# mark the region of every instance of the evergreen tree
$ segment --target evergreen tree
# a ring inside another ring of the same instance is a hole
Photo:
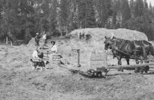
[[[148,5],[147,0],[144,0],[144,9],[147,10],[148,9]]]
[[[57,11],[58,1],[56,0],[52,0],[51,5],[51,9],[49,18],[50,20],[50,30],[52,34],[56,29],[57,25]]]
[[[134,0],[130,0],[130,5],[131,17],[134,18],[135,16],[135,1]]]
[[[77,0],[78,8],[78,26],[81,28],[86,28],[95,27],[96,22],[95,21],[95,15],[93,1],[91,0]]]
[[[130,19],[131,18],[131,14],[128,2],[128,0],[122,0],[122,6],[121,10],[122,14],[122,22],[124,25],[125,21],[126,21]]]
[[[65,31],[71,31],[75,29],[82,28],[102,27],[113,28],[117,28],[122,27],[130,29],[137,30],[143,32],[148,36],[150,40],[154,39],[154,7],[150,4],[148,7],[147,0],[0,0],[0,39],[3,40],[7,37],[14,41],[17,39],[22,39],[26,41],[30,40],[32,36],[35,36],[35,33],[38,32],[47,31],[51,33],[51,36],[57,29],[62,33],[64,30],[67,34],[68,32]]]
[[[96,0],[95,3],[96,10],[98,14],[98,23],[100,27],[105,27],[107,23],[107,19],[110,18],[108,17],[112,15],[111,4],[111,0]]]
[[[113,19],[112,23],[113,25],[112,24],[113,28],[118,28],[122,26],[122,18],[121,5],[121,3],[122,5],[121,0],[114,0],[112,3],[112,7],[113,15],[112,13]]]
[[[134,10],[135,17],[140,16],[142,16],[144,13],[144,5],[143,0],[136,0],[136,2]]]
[[[68,18],[70,13],[69,6],[70,1],[68,0],[61,0],[60,2],[60,6],[59,19],[59,30],[62,36],[62,33],[67,33],[68,29],[68,26],[69,22],[68,24],[69,20]]]
[[[72,29],[73,30],[77,28],[77,22],[78,20],[77,11],[78,13],[77,8],[77,0],[69,0],[69,2],[70,2],[68,6],[69,6],[69,10],[68,21],[68,31],[69,33]]]

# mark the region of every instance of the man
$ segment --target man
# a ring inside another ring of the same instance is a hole
[[[49,58],[51,58],[49,59],[53,61],[53,59],[56,59],[54,58],[56,54],[57,55],[58,50],[57,49],[56,42],[55,41],[51,41],[51,47],[49,52],[50,52]]]
[[[57,53],[58,52],[57,48],[56,43],[55,41],[51,41],[51,53]]]
[[[44,44],[43,42],[43,46],[45,46],[47,42],[47,35],[45,31],[43,32],[44,34],[42,37]]]
[[[43,56],[43,52],[41,52],[37,49],[33,51],[32,58],[36,60],[40,60],[38,61],[42,60],[44,55]]]
[[[38,50],[37,49],[33,51],[32,56],[33,59],[38,59],[39,58],[38,55]]]
[[[51,41],[51,50],[50,48],[51,53],[50,53],[49,57],[52,63],[52,61],[57,61],[59,66],[62,65],[64,65],[64,61],[65,62],[63,58],[59,53],[58,55],[58,51],[57,46],[55,41]]]
[[[44,52],[41,52],[37,49],[33,51],[32,58],[34,58],[29,60],[33,62],[33,65],[36,69],[37,66],[44,67],[50,62],[46,61],[43,61],[44,54],[42,53]]]
[[[36,46],[39,46],[40,37],[38,32],[37,34],[36,32],[35,40]]]

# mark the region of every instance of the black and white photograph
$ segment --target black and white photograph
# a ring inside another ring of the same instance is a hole
[[[0,100],[154,100],[154,0],[0,0]]]

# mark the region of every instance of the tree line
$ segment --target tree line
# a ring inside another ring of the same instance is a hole
[[[15,41],[19,39],[24,41],[25,43],[29,41],[32,37],[34,37],[37,32],[40,33],[44,31],[48,33],[48,35],[53,36],[63,36],[75,29],[84,28],[96,28],[94,27],[113,29],[121,28],[125,28],[139,31],[143,32],[148,36],[149,40],[153,40],[154,38],[154,6],[153,8],[151,4],[148,4],[146,0],[0,0],[0,40],[3,41],[7,37],[13,41]]]

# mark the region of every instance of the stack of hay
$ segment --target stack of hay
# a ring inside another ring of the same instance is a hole
[[[35,38],[32,38],[27,45],[29,47],[34,47],[35,45]]]
[[[92,58],[93,59],[91,56],[93,51],[104,52],[104,44],[105,36],[111,37],[109,36],[115,36],[115,37],[124,39],[129,40],[148,40],[147,36],[144,33],[132,30],[126,29],[113,29],[97,28],[88,28],[84,29],[78,29],[73,31],[69,34],[71,38],[69,44],[63,48],[64,53],[66,50],[68,53],[67,48],[71,49],[70,48],[80,49],[81,57],[80,55],[81,61],[81,65],[84,66],[88,66],[90,67],[92,63],[91,62]],[[82,38],[81,39],[81,35],[83,35],[84,33],[84,36],[88,34],[89,35],[91,36],[90,41],[87,42],[86,39]],[[96,59],[98,58],[96,57],[95,57]]]

